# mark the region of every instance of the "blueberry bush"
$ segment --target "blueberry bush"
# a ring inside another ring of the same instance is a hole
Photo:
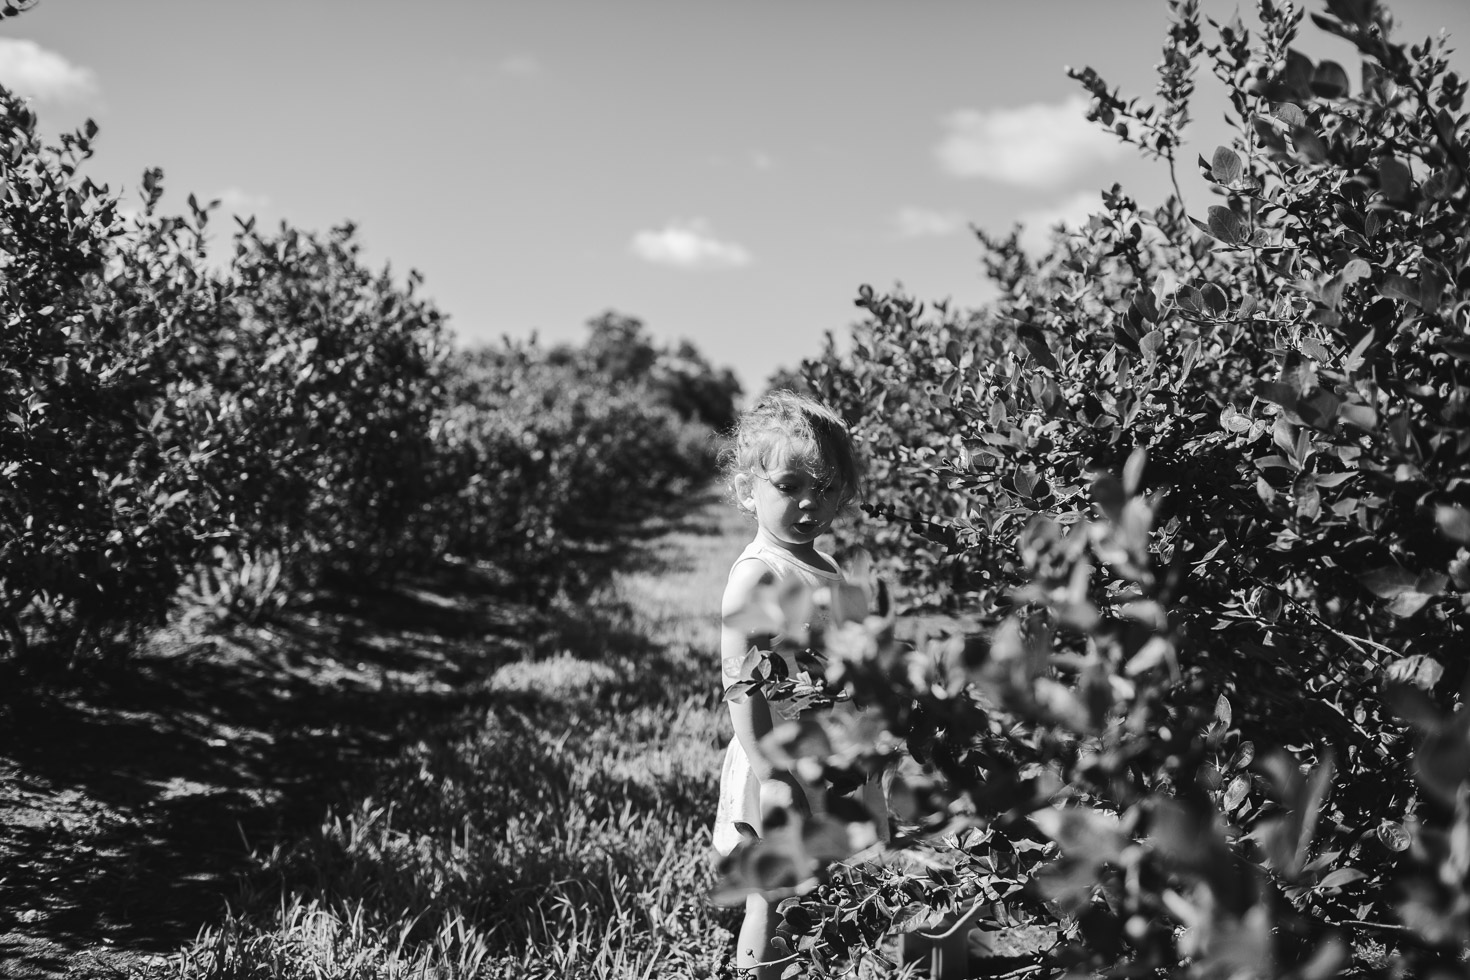
[[[1152,210],[1113,186],[1086,227],[1033,260],[1011,236],[978,235],[1000,297],[989,309],[966,314],[863,288],[854,343],[804,365],[805,383],[843,412],[872,461],[866,541],[900,608],[958,611],[981,625],[897,639],[891,612],[828,633],[824,686],[869,706],[861,723],[805,721],[770,736],[798,773],[824,774],[838,789],[859,770],[894,769],[891,804],[900,833],[891,846],[852,851],[866,815],[844,803],[814,824],[796,818],[728,862],[726,898],[756,887],[783,899],[783,940],[810,973],[840,973],[892,931],[931,927],[970,912],[983,930],[1032,923],[1055,935],[1020,967],[1033,975],[1459,976],[1470,935],[1470,715],[1465,706],[1470,546],[1470,275],[1466,85],[1447,65],[1445,39],[1399,42],[1387,7],[1372,0],[1332,0],[1309,20],[1293,5],[1260,0],[1255,23],[1202,21],[1196,2],[1172,0],[1154,99],[1125,98],[1091,68],[1072,73],[1091,97],[1090,118],[1177,174],[1197,71],[1210,70],[1225,86],[1233,140],[1196,159],[1217,203],[1186,207],[1178,192]],[[1348,40],[1361,65],[1310,60],[1296,46],[1306,28]],[[766,661],[753,657],[751,679],[780,691]]]
[[[238,218],[220,253],[209,248],[213,204],[188,197],[186,215],[164,214],[162,171],[144,173],[136,207],[84,175],[98,129],[92,123],[48,146],[25,103],[0,90],[0,283],[6,327],[0,338],[0,625],[8,652],[127,650],[129,637],[165,618],[182,596],[206,600],[228,615],[259,617],[345,578],[380,581],[452,558],[498,567],[525,593],[545,597],[566,583],[566,556],[575,543],[642,515],[711,469],[711,427],[728,423],[739,390],[731,373],[714,369],[691,344],[668,350],[645,336],[638,320],[609,313],[595,321],[588,344],[546,352],[533,343],[459,351],[415,272],[402,279],[365,265],[353,225],[312,233],[283,224],[272,232]]]

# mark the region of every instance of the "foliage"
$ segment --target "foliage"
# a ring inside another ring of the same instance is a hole
[[[1456,970],[1470,933],[1465,637],[1470,589],[1470,486],[1465,472],[1470,321],[1465,84],[1446,66],[1443,41],[1397,44],[1388,12],[1370,0],[1333,0],[1314,24],[1353,43],[1364,63],[1356,91],[1342,65],[1312,61],[1294,48],[1302,14],[1263,0],[1255,31],[1233,18],[1206,48],[1194,2],[1174,0],[1156,104],[1121,98],[1091,69],[1074,74],[1093,97],[1091,117],[1173,168],[1199,62],[1225,82],[1236,139],[1198,162],[1222,203],[1188,214],[1177,196],[1150,212],[1113,187],[1086,228],[1035,263],[1009,238],[981,237],[1000,297],[993,309],[969,318],[865,290],[854,351],[805,366],[811,387],[842,410],[873,459],[871,548],[893,568],[911,604],[974,610],[991,629],[899,643],[880,619],[828,636],[829,681],[871,705],[883,724],[773,733],[775,746],[820,760],[830,774],[893,761],[904,744],[913,760],[895,782],[894,805],[912,847],[874,865],[815,848],[822,826],[758,846],[729,869],[740,887],[788,887],[788,931],[820,974],[904,923],[1004,897],[1007,916],[1059,924],[1061,938],[1035,970],[1322,976]],[[1381,939],[1387,961],[1366,961],[1354,937]]]
[[[439,491],[421,518],[441,540],[438,549],[469,561],[492,561],[515,573],[527,588],[544,594],[577,572],[569,556],[580,541],[605,535],[611,525],[631,520],[703,478],[710,468],[709,432],[653,401],[642,384],[617,385],[554,360],[533,343],[465,352],[451,363],[447,407],[436,421]]]
[[[141,213],[124,220],[117,197],[82,175],[97,129],[92,123],[46,148],[28,107],[0,93],[0,239],[6,331],[0,343],[0,619],[12,651],[42,632],[62,650],[82,651],[162,620],[186,582],[191,592],[236,615],[258,616],[320,588],[338,574],[384,579],[452,556],[500,565],[530,593],[548,596],[564,583],[568,548],[618,521],[647,512],[709,467],[709,426],[728,424],[738,389],[730,372],[714,370],[691,344],[666,352],[646,343],[639,321],[608,314],[596,321],[586,349],[567,349],[564,365],[532,346],[476,355],[452,352],[442,315],[421,294],[422,277],[367,268],[351,224],[318,235],[283,224],[273,233],[239,221],[221,256],[206,251],[212,204],[189,198],[187,216],[161,214],[162,172],[143,174]]]
[[[234,547],[248,555],[278,555],[291,571],[289,586],[313,586],[326,568],[347,566],[379,576],[424,559],[422,544],[411,537],[412,516],[428,497],[425,475],[432,472],[435,448],[430,427],[443,402],[447,341],[438,311],[416,294],[421,278],[411,273],[405,287],[363,266],[350,224],[321,237],[283,226],[277,235],[263,236],[247,225],[237,237],[230,272],[235,301],[212,338],[189,338],[203,357],[220,432],[209,468],[234,533]]]
[[[147,327],[134,331],[91,300],[120,229],[116,200],[76,172],[90,153],[95,127],[63,136],[60,147],[42,147],[33,114],[11,96],[0,96],[3,190],[0,194],[0,236],[6,328],[0,343],[0,576],[0,611],[13,647],[25,642],[17,615],[37,602],[82,634],[121,620],[144,623],[157,618],[198,552],[200,519],[198,456],[160,430],[154,407],[166,397],[167,377],[149,370],[158,345],[151,330],[159,308],[143,306],[129,312]],[[177,245],[172,230],[148,244],[158,254]]]
[[[661,348],[647,335],[640,320],[609,310],[588,321],[589,336],[581,349],[561,344],[547,354],[550,361],[572,366],[583,378],[622,388],[641,386],[651,400],[672,410],[685,420],[695,421],[720,433],[732,428],[736,418],[735,403],[741,392],[739,382],[728,368],[715,369],[693,343],[686,340],[671,348]]]

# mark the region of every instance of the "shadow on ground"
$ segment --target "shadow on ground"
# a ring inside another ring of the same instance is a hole
[[[23,663],[0,659],[0,977],[122,976],[138,957],[175,951],[208,924],[215,924],[251,866],[251,850],[266,850],[316,824],[367,766],[454,712],[486,706],[495,696],[483,682],[503,663],[532,656],[565,626],[552,611],[507,598],[504,583],[474,568],[447,564],[433,573],[387,588],[340,587],[262,626],[222,626],[203,616],[188,616],[156,633],[122,662],[88,661],[66,670],[39,648]],[[660,557],[635,545],[589,545],[577,558],[582,598],[617,568],[657,569]],[[635,541],[671,531],[715,534],[702,497],[636,534]],[[616,631],[585,609],[580,629]],[[617,637],[619,646],[634,647],[636,637]]]

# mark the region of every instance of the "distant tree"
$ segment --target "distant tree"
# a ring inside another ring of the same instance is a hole
[[[655,370],[651,386],[662,401],[684,418],[698,421],[718,431],[723,431],[733,426],[736,415],[735,403],[742,390],[738,380],[729,368],[716,370],[690,341],[683,340],[676,349],[663,355]]]
[[[806,394],[813,394],[811,386],[800,369],[792,369],[784,366],[777,369],[768,379],[766,383],[766,390],[774,390],[783,389]]]
[[[634,382],[645,379],[659,357],[659,353],[644,332],[642,320],[609,310],[588,321],[587,325],[591,332],[584,348],[584,357],[590,369],[615,384]]]
[[[731,427],[735,418],[735,403],[742,391],[738,380],[728,368],[715,369],[693,343],[682,339],[676,348],[659,348],[645,332],[642,320],[610,310],[588,321],[591,334],[581,351],[564,344],[548,352],[548,361],[556,365],[579,361],[584,378],[599,380],[613,388],[643,384],[655,400],[677,412],[683,419],[698,421],[719,431]]]

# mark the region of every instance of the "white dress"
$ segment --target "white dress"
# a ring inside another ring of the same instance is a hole
[[[713,831],[713,845],[721,855],[730,853],[742,838],[736,823],[745,823],[758,835],[763,835],[759,794],[760,783],[738,738],[732,736],[725,755],[720,782],[720,793]],[[731,567],[750,560],[763,562],[781,585],[795,578],[813,590],[829,588],[835,596],[844,579],[829,555],[817,553],[829,566],[825,568],[802,562],[758,531],[756,539],[747,546]],[[799,716],[799,710],[790,701],[772,701],[770,706],[774,724],[779,724]],[[740,680],[741,658],[733,657],[722,663],[722,691]],[[795,677],[800,669],[791,653],[780,652],[787,663],[788,676]],[[816,626],[825,623],[826,611],[817,607],[812,614],[822,619],[809,625]]]

